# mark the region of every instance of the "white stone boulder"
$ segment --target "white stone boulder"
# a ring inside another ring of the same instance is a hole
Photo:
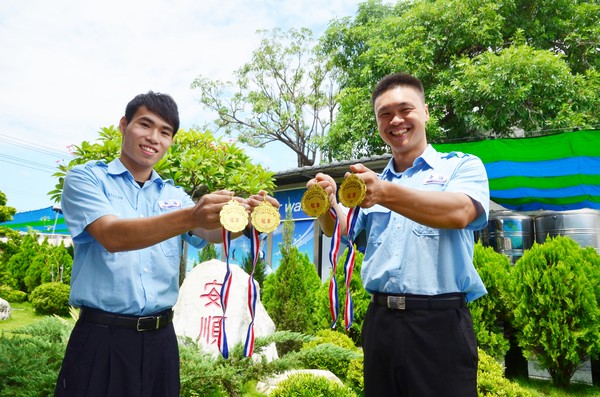
[[[10,318],[11,312],[11,308],[9,303],[5,300],[1,298],[0,299],[0,320],[6,320]]]
[[[204,352],[220,354],[217,341],[223,312],[220,301],[220,293],[226,270],[226,263],[214,259],[198,265],[188,272],[180,289],[178,301],[174,308],[174,327],[177,335],[190,337],[197,342]],[[231,264],[232,280],[225,316],[225,328],[230,352],[237,343],[244,343],[251,318],[248,308],[248,283],[249,275],[237,265]],[[256,305],[256,312],[254,322],[254,330],[255,338],[273,334],[276,328],[274,323],[259,300]],[[269,362],[277,358],[277,353],[274,343],[264,349],[263,354]],[[255,351],[253,357],[258,358]]]

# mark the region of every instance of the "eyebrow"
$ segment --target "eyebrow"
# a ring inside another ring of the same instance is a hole
[[[157,125],[158,123],[156,122],[151,118],[147,116],[142,116],[137,120],[141,121],[145,121],[153,125]],[[163,128],[168,130],[171,132],[173,132],[173,128],[169,124],[165,122],[163,126]]]

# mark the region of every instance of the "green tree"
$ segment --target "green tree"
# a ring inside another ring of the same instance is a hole
[[[31,264],[40,251],[40,245],[36,234],[30,230],[28,234],[22,237],[22,241],[19,247],[19,251],[12,255],[8,261],[6,268],[10,276],[10,283],[13,288],[24,292],[28,292],[27,285],[25,281],[28,269]]]
[[[0,223],[1,223],[13,220],[13,216],[16,212],[16,209],[13,207],[6,206],[7,202],[7,199],[5,194],[1,191],[0,192]]]
[[[484,247],[479,241],[474,247],[474,264],[487,289],[487,294],[469,304],[469,308],[473,319],[473,324],[479,347],[498,360],[502,360],[509,349],[509,341],[505,338],[504,330],[508,328],[510,323],[510,308],[505,304],[509,290],[508,285],[511,266],[509,258],[502,254],[495,252],[492,247]]]
[[[218,258],[218,254],[216,249],[215,244],[209,243],[208,244],[198,251],[198,263],[202,263],[208,261],[212,259],[216,259]]]
[[[516,263],[511,274],[511,304],[513,308],[515,328],[519,330],[517,337],[519,344],[527,356],[534,359],[543,368],[548,370],[556,387],[566,388],[574,372],[586,358],[597,355],[600,350],[600,309],[597,295],[600,269],[596,266],[600,261],[597,254],[582,248],[569,237],[558,236],[547,240],[542,244],[534,244]]]
[[[268,276],[265,280],[262,295],[262,301],[268,313],[273,320],[278,330],[286,330],[310,334],[314,331],[315,326],[312,314],[316,291],[321,283],[314,264],[310,261],[306,253],[302,253],[294,246],[282,253],[282,260],[276,272]],[[292,343],[279,346],[280,354],[300,347],[300,343]]]
[[[317,151],[315,140],[323,135],[329,127],[337,107],[334,78],[324,57],[315,51],[315,41],[310,30],[305,29],[290,29],[287,33],[275,28],[272,32],[258,31],[264,36],[258,48],[253,52],[251,61],[244,65],[235,72],[236,82],[214,81],[204,77],[199,77],[193,82],[192,88],[200,90],[200,103],[217,114],[216,124],[227,133],[237,132],[241,141],[255,147],[262,147],[267,143],[280,141],[296,153],[298,166],[312,166],[315,162]]]
[[[339,113],[322,145],[330,159],[344,159],[384,153],[386,148],[378,136],[370,102],[370,94],[376,82],[386,74],[403,71],[418,76],[424,84],[431,117],[427,129],[430,141],[453,139],[470,139],[488,136],[510,136],[521,129],[527,134],[551,130],[599,125],[600,119],[597,110],[599,102],[600,26],[597,22],[600,16],[600,3],[572,0],[430,0],[402,1],[392,4],[371,0],[360,4],[356,16],[332,21],[322,40],[322,51],[329,56],[336,70],[341,90],[339,98]],[[500,91],[503,99],[497,100]]]

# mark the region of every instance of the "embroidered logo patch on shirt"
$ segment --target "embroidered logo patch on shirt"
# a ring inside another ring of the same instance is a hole
[[[433,174],[428,175],[424,182],[424,184],[444,184],[448,181],[448,177],[445,175],[441,174],[437,174],[431,173]]]
[[[159,201],[159,207],[162,209],[166,209],[181,208],[183,203],[179,200],[175,199],[170,199],[172,200],[163,200]]]

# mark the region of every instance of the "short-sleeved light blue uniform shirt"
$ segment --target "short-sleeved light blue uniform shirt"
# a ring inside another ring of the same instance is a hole
[[[414,161],[413,166],[402,173],[395,172],[392,158],[379,177],[395,184],[426,191],[462,192],[480,204],[484,210],[481,215],[464,229],[437,229],[422,225],[379,205],[361,210],[355,226],[355,235],[364,228],[367,235],[367,243],[361,271],[364,287],[370,292],[434,295],[446,293],[465,292],[469,302],[487,293],[484,285],[473,264],[474,231],[482,229],[487,223],[489,208],[489,187],[486,171],[480,159],[474,156],[456,152],[439,154],[430,144],[421,156]]]
[[[203,239],[185,234],[171,238],[148,248],[122,252],[110,253],[85,230],[87,226],[102,216],[113,215],[122,218],[150,217],[194,205],[190,197],[182,188],[174,186],[173,180],[163,180],[154,170],[150,179],[141,188],[120,160],[116,159],[108,164],[101,161],[93,161],[75,167],[69,171],[65,179],[61,203],[63,214],[74,243],[74,258],[71,281],[70,304],[77,307],[85,306],[116,313],[132,315],[147,315],[170,308],[177,302],[180,258],[182,253],[182,238],[198,248],[207,244]]]

